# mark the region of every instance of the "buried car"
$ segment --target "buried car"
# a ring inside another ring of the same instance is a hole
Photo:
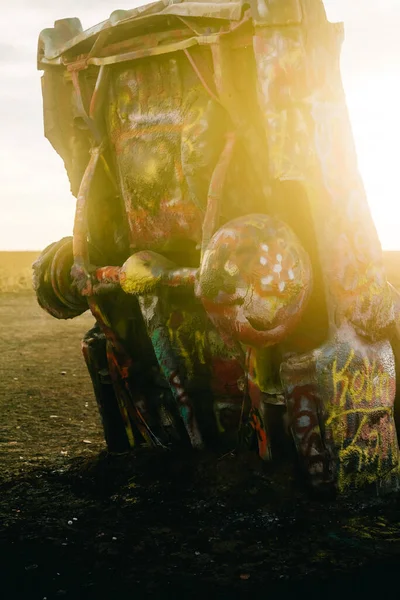
[[[257,449],[262,460],[274,462],[285,439],[275,436],[285,417],[304,475],[313,489],[331,489],[344,492],[372,484],[379,489],[398,489],[399,453],[395,421],[397,318],[397,297],[386,281],[381,249],[358,170],[339,67],[343,25],[327,22],[322,0],[196,1],[163,0],[128,11],[114,11],[108,20],[84,32],[78,19],[63,19],[39,35],[38,68],[42,71],[45,135],[62,158],[77,202],[73,235],[47,247],[34,265],[34,282],[39,304],[56,318],[70,319],[90,309],[97,323],[83,341],[83,351],[97,399],[109,452],[124,452],[138,444],[166,447],[232,449],[237,444]]]

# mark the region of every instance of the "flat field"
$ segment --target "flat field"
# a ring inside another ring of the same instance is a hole
[[[39,252],[29,251],[22,251],[18,252],[0,252],[0,292],[10,292],[27,291],[32,289],[32,264],[39,254]]]

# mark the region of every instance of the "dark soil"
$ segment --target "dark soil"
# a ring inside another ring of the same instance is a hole
[[[57,322],[39,309],[32,294],[0,295],[0,394],[1,412],[0,499],[1,597],[8,599],[189,598],[285,597],[356,598],[397,597],[399,593],[400,541],[400,503],[396,497],[361,496],[348,500],[324,502],[309,499],[300,489],[290,469],[273,473],[249,457],[182,456],[143,450],[129,456],[109,457],[105,451],[97,410],[80,351],[80,340],[93,321],[87,314],[71,322]]]

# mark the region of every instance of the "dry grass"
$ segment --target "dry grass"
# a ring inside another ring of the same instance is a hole
[[[39,254],[39,251],[20,251],[18,252],[0,252],[0,292],[10,292],[27,291],[32,290],[32,264]]]
[[[10,292],[27,291],[32,290],[32,264],[39,254],[39,251],[35,251],[27,252],[21,251],[19,252],[0,252],[0,292]],[[400,290],[400,252],[396,251],[388,251],[384,253],[384,261],[389,281]]]

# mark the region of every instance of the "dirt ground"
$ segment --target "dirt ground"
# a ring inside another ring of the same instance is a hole
[[[32,293],[0,294],[0,555],[1,597],[7,600],[123,598],[246,598],[256,594],[263,597],[362,598],[395,597],[399,594],[400,504],[396,497],[358,497],[350,500],[325,502],[310,500],[298,487],[292,470],[271,473],[259,464],[231,455],[220,457],[175,457],[169,453],[156,453],[144,450],[128,457],[111,458],[106,454],[95,401],[80,352],[80,340],[93,321],[87,314],[68,322],[58,322],[39,309]]]

